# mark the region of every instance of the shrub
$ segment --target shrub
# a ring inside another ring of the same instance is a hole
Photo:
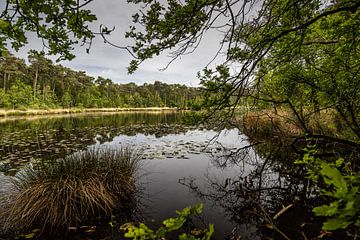
[[[296,161],[296,163],[305,165],[308,177],[315,185],[316,189],[320,191],[325,198],[327,203],[313,208],[313,212],[318,216],[327,217],[326,221],[323,224],[322,229],[328,231],[346,228],[349,234],[351,231],[350,227],[360,228],[360,222],[360,172],[350,168],[348,163],[344,159],[340,158],[333,162],[315,157],[316,150],[313,147],[305,149],[307,152],[301,160]]]
[[[138,227],[131,223],[127,223],[121,226],[119,229],[125,231],[124,237],[136,240],[142,240],[151,239],[155,240],[160,239],[169,239],[168,236],[170,233],[175,232],[183,228],[190,223],[193,216],[201,213],[203,208],[203,204],[199,204],[192,207],[187,207],[180,211],[176,211],[178,216],[175,218],[170,218],[163,221],[163,225],[155,231],[151,229],[143,223],[140,223]],[[214,232],[214,225],[210,224],[208,229],[203,230],[196,228],[189,232],[178,232],[179,236],[178,240],[210,240],[212,235]]]
[[[118,150],[106,149],[95,149],[79,152],[65,158],[57,160],[53,162],[44,162],[29,166],[16,175],[13,182],[17,191],[10,197],[11,201],[11,206],[8,211],[8,220],[9,226],[19,225],[25,228],[40,227],[52,230],[80,223],[98,216],[111,216],[112,211],[119,208],[133,198],[136,188],[135,180],[137,170],[139,166],[139,157],[131,148],[122,148]]]
[[[186,125],[197,125],[203,122],[205,118],[206,115],[205,112],[198,112],[192,111],[190,112],[184,112],[181,119],[181,122]]]
[[[31,87],[25,84],[18,79],[17,79],[10,88],[8,92],[9,100],[13,108],[16,109],[20,107],[27,107],[31,104],[32,100],[32,99],[33,98],[28,96],[32,96],[32,91]]]
[[[11,107],[11,103],[9,97],[10,96],[6,93],[5,92],[3,89],[0,89],[0,108],[7,108]]]

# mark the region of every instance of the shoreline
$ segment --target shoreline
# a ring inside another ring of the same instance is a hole
[[[38,109],[16,110],[8,110],[0,109],[0,119],[3,118],[21,116],[28,116],[49,115],[65,114],[88,113],[103,113],[126,112],[157,112],[170,111],[174,111],[174,112],[179,110],[178,108],[162,107],[148,107],[146,108],[76,108],[54,109]]]

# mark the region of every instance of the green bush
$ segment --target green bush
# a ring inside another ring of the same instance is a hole
[[[316,150],[312,149],[307,149],[308,152],[305,154],[302,160],[296,162],[296,163],[303,164],[307,167],[308,178],[315,183],[316,188],[321,191],[322,195],[328,199],[328,203],[314,208],[313,211],[317,217],[318,216],[327,217],[327,219],[323,224],[323,230],[329,230],[346,229],[351,226],[360,227],[360,193],[359,189],[360,185],[360,172],[356,172],[349,169],[348,165],[341,157],[334,162],[330,162],[314,157]]]
[[[0,89],[0,108],[10,108],[11,106],[11,101],[10,103],[9,95],[6,93],[5,92],[3,89]]]
[[[181,122],[186,125],[197,125],[204,121],[206,114],[205,112],[201,112],[189,111],[191,112],[186,112],[182,115]]]
[[[16,109],[20,107],[27,107],[31,105],[33,100],[32,95],[32,90],[30,86],[25,84],[19,80],[14,81],[16,82],[10,87],[9,93],[8,91],[9,98],[12,108]]]
[[[155,231],[146,226],[145,224],[141,223],[137,226],[131,223],[128,223],[121,226],[120,229],[126,232],[124,236],[135,240],[144,240],[148,239],[157,240],[162,240],[167,239],[167,234],[178,230],[182,228],[186,223],[190,221],[192,216],[202,213],[203,205],[199,204],[193,207],[187,207],[180,211],[176,211],[178,216],[175,218],[170,218],[163,221],[163,226]],[[210,240],[214,230],[213,224],[210,224],[208,229],[202,230],[197,229],[192,231],[179,234],[179,240]]]

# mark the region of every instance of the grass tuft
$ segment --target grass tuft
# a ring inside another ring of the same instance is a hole
[[[67,157],[53,162],[33,164],[27,167],[14,177],[13,183],[16,189],[15,193],[10,196],[10,205],[7,215],[7,223],[9,227],[15,226],[20,226],[27,229],[38,227],[54,230],[83,223],[85,221],[100,216],[111,216],[113,210],[120,208],[132,199],[133,195],[136,190],[135,178],[139,165],[139,158],[137,153],[132,149],[128,147],[115,150],[111,149],[94,149],[80,152]]]

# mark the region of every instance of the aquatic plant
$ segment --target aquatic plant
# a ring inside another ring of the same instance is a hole
[[[12,227],[18,225],[24,228],[40,227],[44,229],[54,230],[72,225],[83,223],[85,221],[100,216],[111,216],[113,210],[117,209],[126,204],[132,199],[137,188],[135,182],[140,161],[139,154],[129,147],[124,147],[120,149],[92,149],[79,152],[64,158],[51,162],[43,162],[30,165],[17,174],[13,179],[13,183],[16,189],[15,193],[10,196],[11,205],[6,214],[8,227]]]

